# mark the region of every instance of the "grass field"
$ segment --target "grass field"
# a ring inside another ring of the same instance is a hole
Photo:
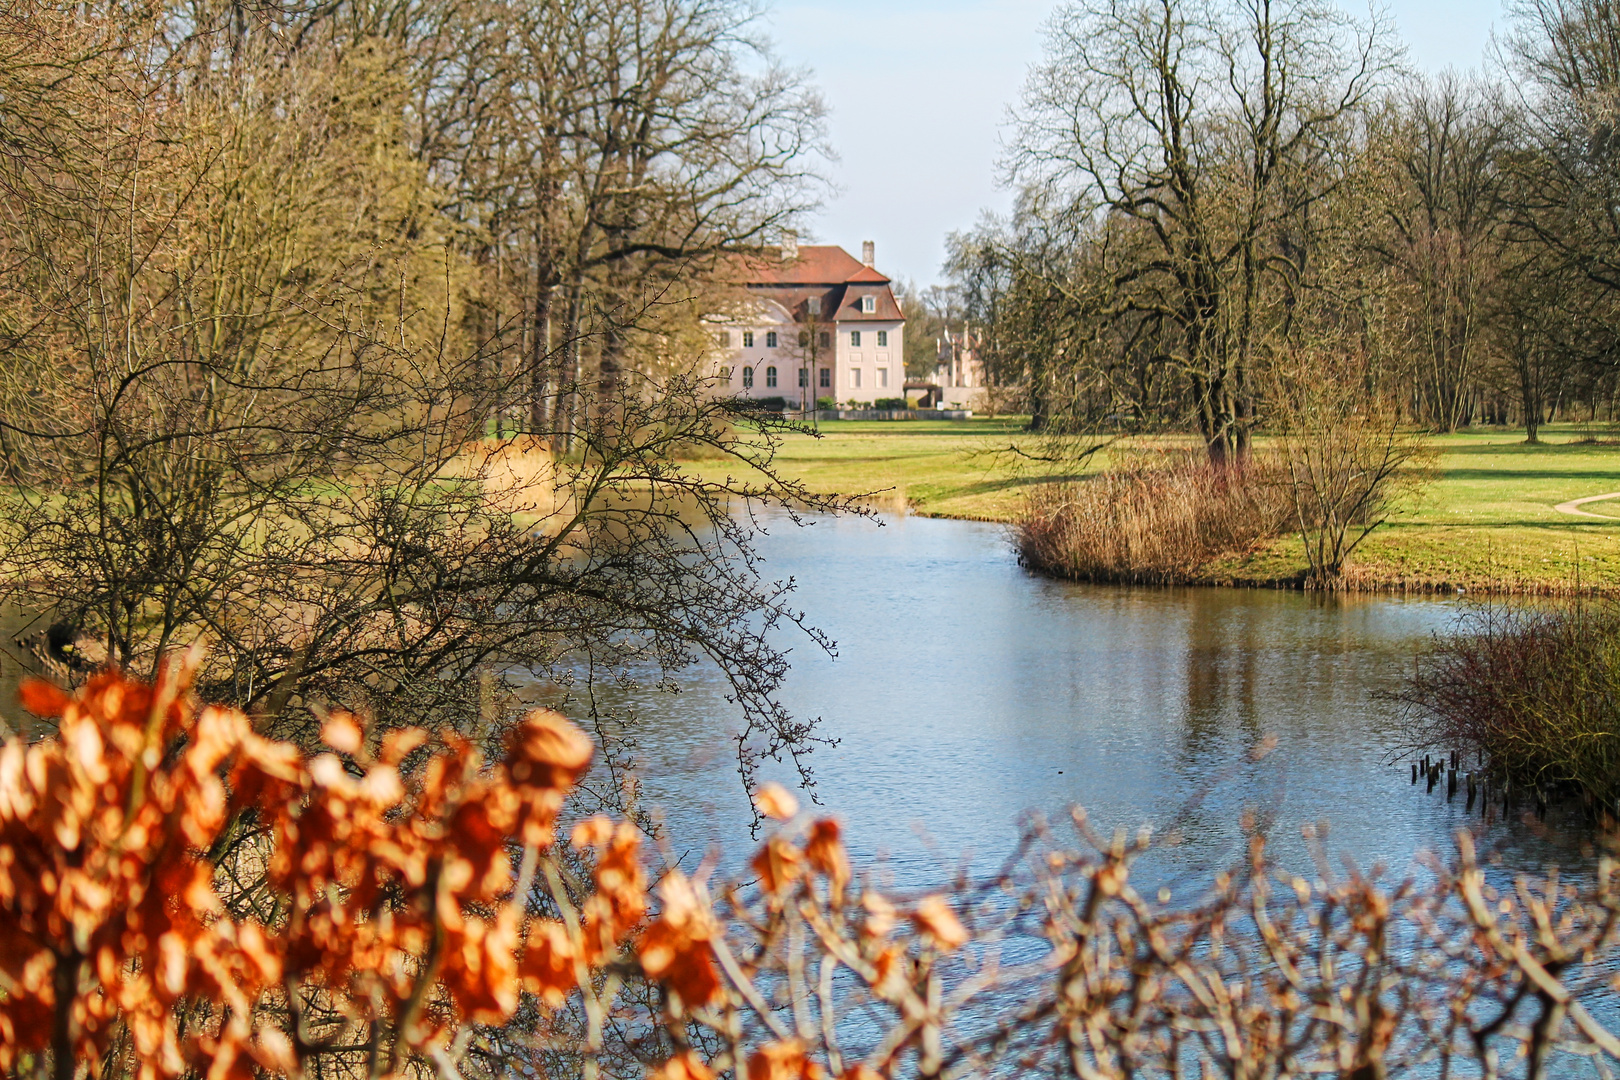
[[[1552,509],[1556,504],[1581,497],[1620,491],[1620,444],[1582,442],[1589,437],[1609,435],[1571,427],[1543,429],[1543,444],[1525,445],[1522,432],[1470,432],[1434,438],[1439,476],[1415,501],[1365,540],[1356,571],[1377,586],[1462,586],[1474,589],[1541,591],[1580,585],[1620,589],[1620,500],[1582,507],[1594,513],[1617,515],[1613,520],[1571,516]],[[1288,559],[1290,546],[1281,543],[1261,558]]]
[[[818,493],[871,494],[873,504],[890,510],[908,505],[913,512],[934,516],[1010,521],[1017,517],[1026,485],[1046,480],[1048,469],[1019,468],[1007,447],[1028,442],[1021,418],[958,421],[836,421],[820,423],[821,437],[788,435],[776,459],[785,476],[801,480]],[[720,463],[695,462],[699,470],[720,470]]]
[[[1527,446],[1520,431],[1477,431],[1433,438],[1439,476],[1420,497],[1372,534],[1357,554],[1351,577],[1363,588],[1556,591],[1580,585],[1620,590],[1620,500],[1585,506],[1591,512],[1616,515],[1614,520],[1574,517],[1553,510],[1558,502],[1620,490],[1620,442],[1608,431],[1566,426],[1542,429],[1543,444]],[[954,422],[832,422],[821,424],[822,437],[789,436],[778,458],[784,472],[821,492],[875,493],[875,505],[935,516],[1014,521],[1030,484],[1050,482],[1052,467],[1007,452],[1012,445],[1033,449],[1016,418]],[[1293,579],[1305,564],[1297,539],[1285,538],[1245,557],[1226,559],[1210,569],[1210,582],[1257,583]]]

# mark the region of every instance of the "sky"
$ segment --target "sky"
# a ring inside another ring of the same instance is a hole
[[[784,61],[808,70],[830,108],[830,136],[839,159],[830,166],[837,190],[813,223],[808,241],[837,244],[856,254],[863,240],[876,241],[877,267],[887,275],[923,286],[940,281],[946,234],[971,227],[985,210],[1005,211],[1011,196],[997,184],[1008,107],[1016,101],[1027,71],[1041,56],[1042,28],[1056,0],[774,0],[766,24]],[[1412,67],[1427,72],[1478,67],[1502,13],[1501,0],[1389,0],[1388,7]],[[1359,15],[1351,0],[1339,0]]]

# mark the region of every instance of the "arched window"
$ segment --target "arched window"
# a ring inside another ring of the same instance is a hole
[[[732,369],[726,365],[719,368],[719,376],[723,381],[730,382],[732,375]]]
[[[754,384],[754,369],[750,366],[745,366],[742,370],[742,377],[743,387],[746,389],[752,388]]]
[[[777,386],[778,372],[776,366],[771,366],[766,368],[766,387],[773,388]]]

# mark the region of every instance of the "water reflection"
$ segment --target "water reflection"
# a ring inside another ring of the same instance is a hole
[[[818,521],[803,530],[780,521],[763,545],[771,574],[798,580],[800,604],[840,645],[836,661],[791,638],[794,668],[784,698],[797,715],[819,716],[838,744],[813,755],[821,799],[843,817],[854,853],[868,859],[881,854],[900,881],[935,881],[967,851],[983,867],[1011,847],[1021,815],[1030,810],[1059,819],[1077,803],[1104,829],[1176,825],[1184,842],[1163,852],[1157,874],[1201,873],[1230,861],[1244,849],[1239,821],[1247,807],[1274,817],[1274,845],[1284,862],[1304,868],[1308,859],[1300,827],[1326,820],[1331,851],[1403,872],[1420,849],[1449,850],[1451,833],[1469,820],[1461,804],[1413,792],[1405,766],[1386,762],[1397,720],[1379,692],[1395,687],[1425,639],[1459,613],[1453,601],[1212,589],[1156,590],[1080,586],[1041,579],[1019,569],[998,525],[891,517],[882,528],[864,521]],[[719,681],[698,672],[684,694],[640,696],[639,767],[649,802],[660,808],[681,850],[699,852],[714,843],[737,855],[747,849],[747,810],[734,771],[729,707]],[[1515,825],[1494,830],[1512,864],[1528,867],[1577,857],[1569,846]],[[1250,753],[1267,735],[1276,737],[1276,750],[1256,761]]]
[[[1070,805],[1082,805],[1103,832],[1147,824],[1182,835],[1148,872],[1196,879],[1244,850],[1240,819],[1249,807],[1271,817],[1274,848],[1285,863],[1304,869],[1309,859],[1300,827],[1325,820],[1332,852],[1404,872],[1421,849],[1449,851],[1451,834],[1482,816],[1410,787],[1407,766],[1386,761],[1399,736],[1393,709],[1380,693],[1398,687],[1418,648],[1462,611],[1455,601],[1214,589],[1132,589],[1075,585],[1038,578],[1019,569],[999,525],[890,516],[883,522],[821,519],[802,529],[777,518],[762,545],[769,574],[798,581],[797,602],[840,646],[833,660],[801,637],[783,636],[794,666],[783,699],[796,715],[822,717],[821,731],[838,742],[811,755],[820,799],[843,818],[853,853],[869,865],[879,855],[901,883],[937,882],[967,853],[985,867],[1011,848],[1025,811],[1062,821]],[[664,817],[676,849],[694,859],[716,843],[734,860],[750,851],[749,814],[735,769],[735,711],[717,674],[698,669],[678,696],[639,691],[617,701],[640,712],[636,756],[646,802]],[[1508,868],[1580,863],[1579,829],[1557,821],[1545,830],[1516,821],[1491,827],[1488,839]],[[26,727],[13,702],[22,664],[0,650],[0,719]],[[9,645],[25,619],[0,611],[0,641]],[[1270,735],[1277,749],[1256,761],[1250,752]],[[791,769],[776,765],[769,773],[791,782]]]

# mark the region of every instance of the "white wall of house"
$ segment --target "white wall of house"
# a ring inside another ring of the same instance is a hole
[[[785,309],[767,301],[754,319],[742,317],[728,323],[717,323],[716,335],[725,335],[726,345],[718,345],[711,366],[720,392],[747,398],[783,397],[795,407],[800,405],[799,371],[805,367],[810,401],[829,396],[841,403],[903,397],[904,369],[904,323],[895,321],[849,321],[824,323],[811,332],[793,321]],[[830,334],[829,347],[804,348],[799,345],[801,331]],[[774,348],[770,343],[772,333],[776,341]]]
[[[800,350],[798,346],[799,327],[784,308],[772,302],[763,302],[754,318],[742,317],[729,322],[717,323],[717,334],[725,335],[725,344],[719,344],[711,360],[711,371],[720,393],[752,399],[782,397],[796,404],[800,397],[797,382]]]
[[[837,386],[834,396],[839,401],[872,402],[879,398],[903,398],[904,368],[903,323],[860,320],[838,323],[836,340]]]

